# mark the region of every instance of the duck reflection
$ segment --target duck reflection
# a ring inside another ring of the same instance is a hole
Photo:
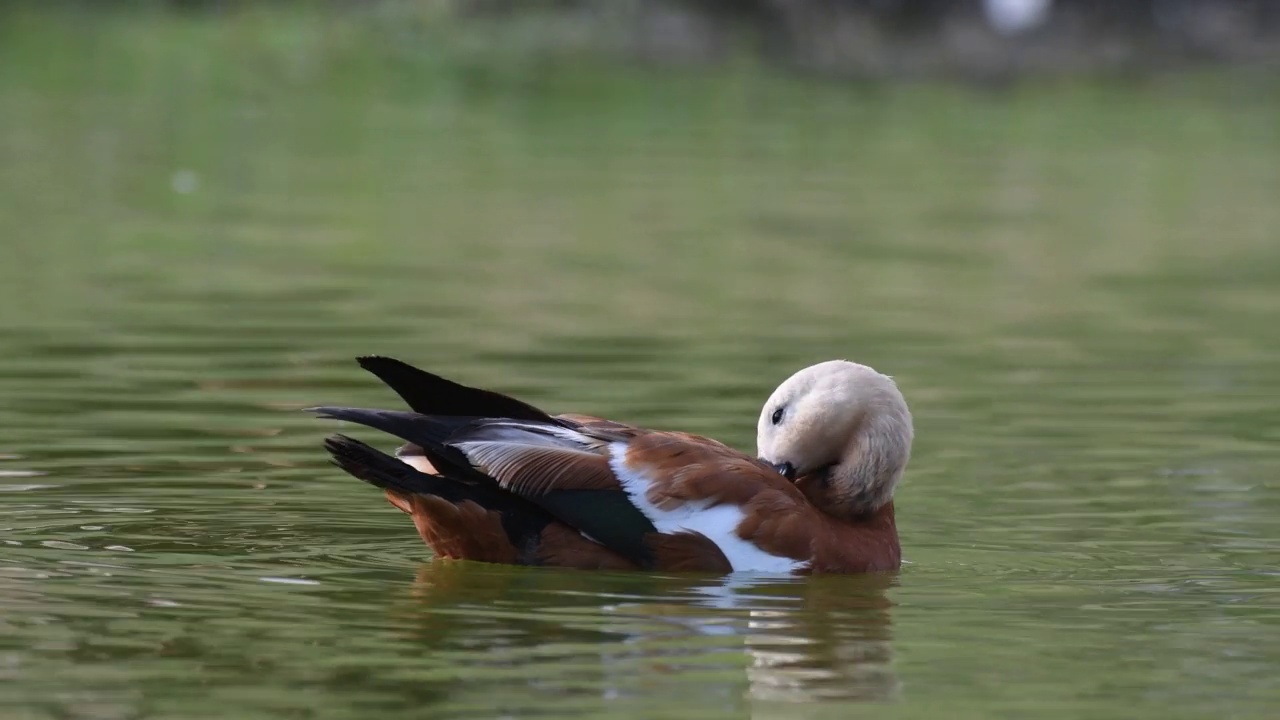
[[[690,694],[690,672],[697,672],[696,694],[746,711],[759,703],[798,703],[826,700],[885,701],[898,696],[900,684],[893,670],[890,589],[897,584],[897,575],[880,574],[799,578],[771,576],[690,577],[506,567],[465,562],[437,561],[420,567],[407,595],[395,608],[400,623],[420,643],[446,650],[485,649],[472,660],[478,666],[514,666],[538,658],[541,684],[560,662],[581,672],[591,666],[591,684],[611,698],[658,693]]]
[[[796,582],[790,589],[799,591],[795,600],[778,608],[750,609],[744,648],[752,660],[748,672],[752,700],[803,702],[817,698],[886,701],[896,697],[901,686],[892,668],[891,628],[891,603],[886,592],[896,583],[896,576],[874,575],[856,576],[820,576]]]

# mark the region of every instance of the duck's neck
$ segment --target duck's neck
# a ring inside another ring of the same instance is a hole
[[[892,492],[878,486],[849,481],[841,475],[842,465],[832,465],[798,479],[795,483],[815,507],[844,522],[862,523],[871,521],[887,513],[890,524],[893,519]]]
[[[896,531],[896,521],[893,501],[891,500],[864,517],[862,523],[873,529],[882,530],[889,530]]]
[[[858,572],[891,571],[899,569],[901,561],[901,548],[896,527],[893,502],[889,502],[856,521],[844,520],[830,523],[830,528],[837,541],[815,557],[810,572]]]

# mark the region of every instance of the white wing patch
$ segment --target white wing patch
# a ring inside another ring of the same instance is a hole
[[[647,491],[653,480],[643,473],[628,468],[625,462],[627,445],[624,441],[610,444],[610,466],[633,503],[655,526],[660,533],[691,531],[704,535],[720,548],[735,571],[749,571],[775,573],[791,573],[804,567],[807,563],[768,553],[739,537],[736,532],[745,515],[738,506],[727,504],[712,505],[709,501],[689,502],[671,510],[661,510],[648,500]]]
[[[436,475],[437,471],[426,457],[417,455],[411,455],[407,456],[397,456],[399,460],[412,467],[420,472],[431,475]]]

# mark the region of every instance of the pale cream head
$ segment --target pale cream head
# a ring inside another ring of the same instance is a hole
[[[914,431],[908,406],[893,380],[867,366],[836,359],[800,370],[780,385],[765,404],[758,422],[757,454],[760,459],[779,468],[789,467],[797,485],[816,505],[836,517],[861,517],[878,509],[892,500],[893,492],[909,460]]]

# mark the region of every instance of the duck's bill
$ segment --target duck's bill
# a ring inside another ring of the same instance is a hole
[[[794,482],[796,479],[796,472],[794,466],[788,462],[784,462],[780,463],[770,463],[771,466],[780,474],[790,481]]]

